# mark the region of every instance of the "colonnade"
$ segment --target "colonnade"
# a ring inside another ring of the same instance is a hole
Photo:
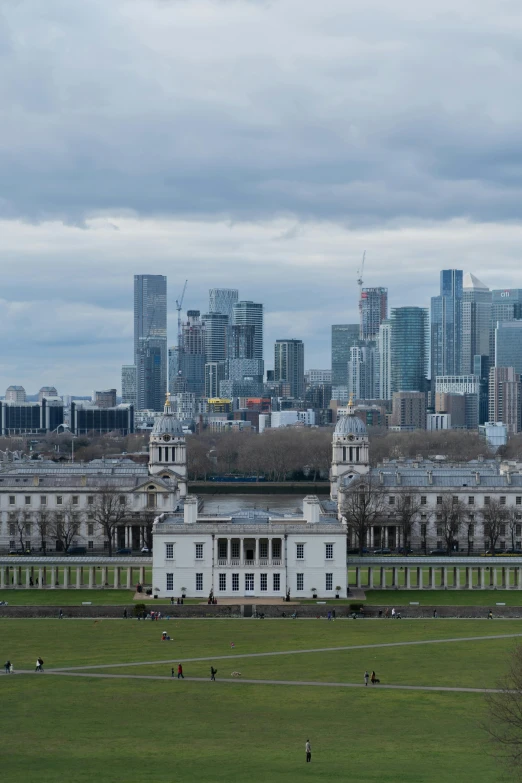
[[[443,565],[426,563],[422,565],[375,564],[371,565],[361,564],[348,566],[355,571],[355,586],[359,588],[376,589],[404,589],[409,590],[460,589],[464,590],[477,589],[522,589],[522,565],[505,563],[498,565],[483,564],[477,565]]]
[[[68,565],[20,565],[16,564],[8,565],[0,564],[0,589],[12,588],[39,589],[97,589],[106,587],[131,589],[138,581],[143,585],[145,581],[145,566],[117,565]],[[63,577],[60,581],[60,572]]]

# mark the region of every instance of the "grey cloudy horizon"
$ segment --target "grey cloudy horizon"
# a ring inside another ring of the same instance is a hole
[[[188,277],[186,307],[206,311],[209,287],[238,287],[241,297],[265,304],[265,357],[270,367],[273,340],[288,337],[304,339],[307,367],[330,367],[330,324],[358,321],[356,271],[366,249],[365,286],[388,286],[390,306],[429,305],[443,267],[468,270],[492,288],[521,287],[522,111],[520,107],[522,22],[516,3],[451,2],[427,0],[420,8],[401,0],[391,5],[383,0],[330,0],[325,5],[308,0],[102,0],[73,3],[68,0],[0,2],[0,99],[3,110],[0,131],[0,261],[4,271],[0,302],[0,394],[11,383],[20,383],[32,394],[42,385],[56,385],[60,393],[88,394],[93,388],[120,387],[120,364],[132,362],[133,274],[167,274],[169,297],[169,344],[175,343],[175,301]]]

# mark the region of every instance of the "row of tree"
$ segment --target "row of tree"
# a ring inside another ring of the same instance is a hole
[[[398,546],[410,547],[415,525],[434,523],[438,532],[438,538],[444,541],[445,548],[449,554],[461,534],[467,533],[468,555],[478,525],[482,524],[484,538],[491,549],[495,549],[500,538],[508,533],[514,549],[516,536],[522,522],[522,509],[508,506],[495,498],[490,498],[488,504],[478,511],[472,506],[467,505],[451,492],[443,492],[434,510],[423,504],[420,493],[407,489],[394,493],[395,501],[393,507],[387,502],[391,492],[370,476],[362,476],[347,487],[342,489],[340,507],[348,529],[353,535],[361,552],[366,545],[370,527],[393,523],[399,531]]]
[[[45,553],[48,538],[58,542],[60,550],[67,551],[78,534],[84,517],[78,506],[69,501],[58,510],[42,506],[35,512],[29,514],[20,509],[9,513],[9,524],[14,524],[21,549],[25,549],[25,543],[28,533],[28,526],[35,525],[40,541],[41,550]],[[87,522],[93,524],[96,531],[102,534],[108,543],[108,555],[112,556],[114,535],[117,527],[135,518],[130,510],[127,497],[116,489],[108,485],[101,488],[93,494],[93,502],[88,507],[88,517]],[[146,529],[148,546],[152,547],[152,526],[155,514],[151,508],[151,512],[139,512],[139,521]]]

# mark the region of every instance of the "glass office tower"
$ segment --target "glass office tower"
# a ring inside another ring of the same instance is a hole
[[[424,391],[426,386],[426,380],[428,368],[429,343],[428,336],[428,323],[429,316],[427,308],[413,307],[392,308],[390,320],[391,328],[391,386],[392,392],[405,391]]]

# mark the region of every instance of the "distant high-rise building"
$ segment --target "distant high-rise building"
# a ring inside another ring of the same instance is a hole
[[[205,398],[217,398],[220,394],[220,385],[221,381],[225,380],[225,362],[221,361],[214,361],[210,362],[206,362],[204,370],[205,372]]]
[[[331,385],[332,381],[332,371],[330,370],[312,369],[305,372],[305,383],[307,386],[311,386],[323,384],[327,384]]]
[[[425,391],[429,357],[429,315],[427,309],[418,307],[401,307],[392,309],[390,321],[391,325],[391,382],[392,392],[401,391]]]
[[[376,343],[373,341],[357,341],[359,342],[350,349],[350,359],[348,363],[348,394],[357,400],[376,399],[376,379],[378,381],[378,357]]]
[[[179,360],[179,374],[186,383],[186,390],[198,397],[203,397],[205,390],[205,354],[206,342],[205,327],[201,320],[199,310],[188,310],[187,315],[187,320],[182,326],[182,345]]]
[[[379,368],[379,377],[377,395],[380,400],[392,400],[392,368],[391,345],[391,320],[385,319],[379,328],[379,332],[377,340],[377,344]]]
[[[162,410],[167,386],[167,278],[162,275],[134,275],[134,349],[136,372],[136,396],[138,409]]]
[[[475,355],[473,366],[473,375],[479,379],[479,425],[483,424],[489,420],[488,406],[489,392],[489,382],[490,360],[489,356]]]
[[[5,400],[11,402],[22,403],[26,402],[26,392],[24,387],[19,385],[12,385],[7,388],[5,395]]]
[[[39,390],[38,397],[38,402],[41,403],[44,397],[49,398],[53,397],[57,397],[58,395],[57,389],[54,387],[48,386],[44,386]]]
[[[489,347],[490,367],[495,366],[495,331],[498,323],[502,323],[522,319],[522,289],[497,289],[492,291],[491,316],[490,341]]]
[[[215,288],[209,290],[209,313],[218,313],[227,315],[230,322],[232,321],[233,307],[238,301],[238,290],[234,289],[229,289]]]
[[[445,393],[449,394],[464,395],[465,401],[465,425],[467,429],[475,430],[478,426],[479,422],[480,398],[481,388],[479,377],[472,375],[457,375],[453,376],[438,376],[433,380],[435,385],[435,396],[437,399],[437,394]]]
[[[460,374],[461,360],[463,271],[451,269],[440,271],[440,295],[431,298],[431,374],[432,382],[437,376],[456,375]]]
[[[117,395],[117,389],[108,389],[106,390],[95,390],[92,396],[92,400],[95,405],[100,408],[107,408],[116,407],[117,401],[116,399]]]
[[[426,396],[423,392],[407,391],[401,391],[393,393],[392,412],[390,422],[390,426],[394,429],[401,431],[408,431],[418,429],[426,429]]]
[[[473,372],[474,358],[477,355],[489,356],[489,350],[491,325],[492,293],[481,281],[472,274],[466,273],[463,280],[462,313],[462,334],[461,373],[466,374]]]
[[[387,318],[388,310],[388,292],[387,288],[377,287],[379,288],[363,288],[361,292],[361,297],[359,302],[360,320],[360,340],[376,340],[378,335],[380,324]]]
[[[350,359],[350,350],[359,338],[359,334],[360,328],[359,324],[338,324],[332,325],[331,350],[332,382],[333,387],[348,387],[348,363]]]
[[[123,404],[109,408],[101,408],[97,406],[72,401],[71,405],[70,424],[71,431],[76,435],[83,435],[91,433],[103,434],[110,432],[118,432],[122,435],[132,434],[134,430],[134,405]]]
[[[290,385],[290,396],[304,400],[304,345],[301,340],[291,339],[287,340],[277,340],[274,347],[274,376],[276,382],[287,381]]]
[[[202,316],[202,322],[204,326],[205,336],[205,353],[207,362],[223,362],[229,357],[229,343],[230,339],[229,318],[227,314],[216,312],[210,312]]]
[[[122,365],[121,376],[122,404],[129,404],[136,405],[136,369],[135,365]]]
[[[509,321],[511,322],[498,323],[495,332],[495,366],[500,367],[513,367],[516,373],[522,374],[522,320]]]
[[[489,394],[489,422],[501,422],[506,424],[508,433],[515,434],[522,430],[522,392],[521,375],[512,367],[494,367],[490,369]]]
[[[252,325],[255,327],[254,340],[254,354],[253,358],[263,359],[263,305],[249,301],[240,301],[233,305],[233,315],[232,326]]]

